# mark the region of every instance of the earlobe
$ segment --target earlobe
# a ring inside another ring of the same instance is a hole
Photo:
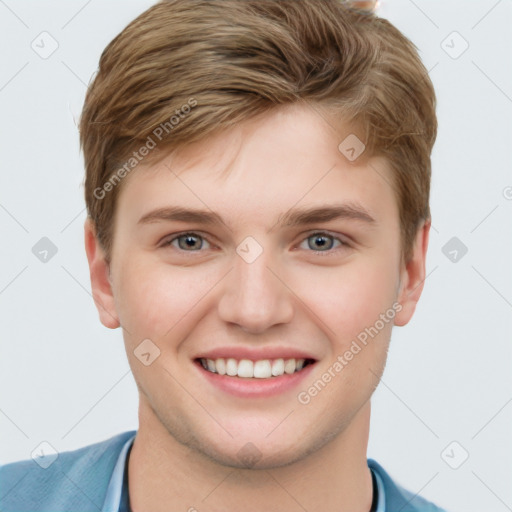
[[[114,329],[120,326],[120,324],[116,309],[109,272],[109,266],[106,261],[104,252],[97,239],[94,227],[90,218],[86,219],[84,227],[84,236],[85,246],[90,272],[91,287],[93,298],[99,314],[100,320],[104,326]]]
[[[400,287],[398,293],[397,300],[403,308],[396,314],[394,323],[398,326],[404,326],[409,322],[413,315],[418,301],[421,295],[423,289],[426,272],[426,255],[428,246],[429,234],[431,223],[430,219],[418,229],[414,244],[412,257],[401,271]]]

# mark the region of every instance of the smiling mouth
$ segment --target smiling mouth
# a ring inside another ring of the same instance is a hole
[[[247,359],[221,358],[216,359],[198,358],[194,361],[200,365],[207,371],[231,377],[249,379],[247,378],[263,379],[267,379],[284,375],[289,375],[300,372],[306,367],[317,362],[313,359],[297,359],[293,358],[285,359],[281,358],[257,360],[255,361]]]

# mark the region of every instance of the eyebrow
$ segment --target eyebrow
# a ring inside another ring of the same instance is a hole
[[[355,220],[364,222],[370,225],[375,225],[376,221],[363,206],[355,203],[346,203],[348,204],[330,205],[320,207],[302,208],[297,208],[291,209],[279,217],[278,221],[268,230],[271,231],[277,226],[284,227],[294,227],[340,219]],[[221,216],[212,211],[208,210],[186,208],[177,206],[170,206],[156,209],[147,213],[139,219],[138,224],[148,224],[163,221],[178,221],[208,225],[226,225]]]

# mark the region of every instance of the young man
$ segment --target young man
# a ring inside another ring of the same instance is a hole
[[[87,94],[79,131],[86,165],[85,195],[88,212],[84,235],[93,293],[102,324],[110,328],[122,327],[128,359],[139,390],[139,429],[72,452],[63,453],[46,469],[29,460],[2,467],[0,510],[77,511],[289,511],[360,512],[437,511],[441,509],[397,485],[380,465],[367,457],[371,397],[384,370],[392,327],[409,323],[422,290],[429,231],[430,154],[437,130],[434,89],[412,43],[387,21],[354,9],[337,0],[176,0],[160,2],[133,21],[110,43],[101,56],[99,71]]]

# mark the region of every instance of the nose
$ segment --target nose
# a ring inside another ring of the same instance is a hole
[[[261,333],[275,325],[289,323],[293,317],[293,294],[281,276],[274,261],[270,256],[270,251],[264,251],[256,260],[249,263],[235,253],[234,260],[234,268],[226,277],[218,307],[218,313],[223,321],[237,325],[246,332],[256,334]]]

